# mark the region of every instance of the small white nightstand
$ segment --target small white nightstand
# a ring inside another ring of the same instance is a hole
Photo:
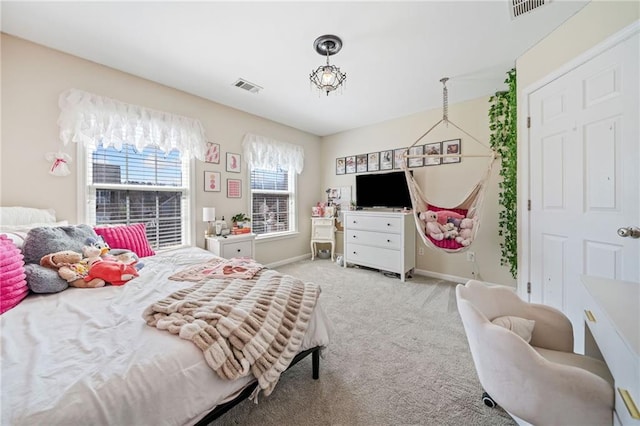
[[[231,235],[224,237],[220,236],[206,237],[206,249],[218,256],[228,259],[234,257],[248,257],[254,259],[255,253],[255,240],[256,234],[250,233],[249,234]]]
[[[314,260],[316,251],[316,243],[327,243],[331,245],[331,260],[334,260],[335,244],[335,217],[312,217],[312,229],[310,246],[311,244],[311,259]]]

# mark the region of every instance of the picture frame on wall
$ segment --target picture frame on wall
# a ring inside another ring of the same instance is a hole
[[[386,151],[381,151],[380,156],[380,170],[392,170],[393,168],[393,150],[384,150]]]
[[[441,155],[442,151],[442,145],[440,141],[436,143],[424,144],[424,155]],[[424,165],[429,166],[440,165],[443,158],[439,157],[434,158],[424,157]]]
[[[373,152],[367,154],[367,169],[369,172],[378,171],[380,170],[380,152]]]
[[[227,179],[227,198],[241,198],[242,196],[242,181],[239,179]]]
[[[367,170],[367,160],[368,162],[367,154],[356,155],[356,172],[360,173],[361,172],[366,172]]]
[[[336,159],[336,175],[340,175],[345,174],[346,170],[345,158],[343,157],[341,157]]]
[[[408,168],[422,167],[424,164],[424,157],[419,157],[417,158],[408,158]],[[422,156],[424,151],[424,145],[420,145],[418,146],[414,146],[409,149],[409,155],[411,156],[415,155],[416,156]]]
[[[355,156],[349,156],[345,157],[345,170],[347,174],[354,173],[356,172],[356,160]]]
[[[453,140],[442,141],[442,149],[443,155],[461,155],[461,139],[455,139]],[[443,164],[452,163],[461,163],[461,157],[443,157],[442,162]]]
[[[217,172],[205,171],[204,174],[204,192],[221,192],[221,173]]]
[[[205,158],[205,162],[209,163],[218,164],[220,163],[220,144],[212,142],[207,142],[206,147]]]
[[[241,155],[236,153],[232,153],[228,152],[226,155],[226,172],[240,173],[241,171]]]
[[[394,157],[393,155],[394,161],[393,165],[394,164],[393,168],[396,169],[402,169],[403,162],[406,166],[406,159],[404,158],[404,154],[407,149],[405,148],[394,149]]]

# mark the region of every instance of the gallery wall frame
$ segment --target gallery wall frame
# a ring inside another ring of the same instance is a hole
[[[380,152],[373,152],[367,154],[367,171],[371,172],[380,170]]]
[[[220,144],[212,142],[208,142],[206,143],[205,162],[207,163],[220,164]]]
[[[241,198],[242,196],[242,183],[241,179],[227,179],[227,198]]]
[[[346,165],[344,156],[336,159],[336,173],[337,175],[341,175],[346,173]]]
[[[241,172],[241,155],[236,153],[226,152],[226,172],[239,173]]]
[[[453,140],[442,141],[442,151],[443,155],[453,154],[456,155],[461,155],[461,139],[455,139]],[[461,157],[446,157],[446,156],[442,158],[442,164],[455,163],[461,163]]]
[[[221,177],[221,173],[213,171],[204,171],[204,192],[221,192],[221,184],[222,186]]]
[[[437,143],[424,144],[424,154],[429,155],[441,155],[442,151],[442,142],[435,142]],[[439,157],[434,158],[424,158],[424,166],[429,166],[440,165],[442,159],[443,158]]]

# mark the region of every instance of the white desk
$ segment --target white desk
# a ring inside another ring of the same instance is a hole
[[[639,404],[640,400],[640,284],[638,283],[586,276],[580,276],[586,290],[585,310],[585,354],[605,361],[615,381],[615,405],[614,424],[640,426]]]

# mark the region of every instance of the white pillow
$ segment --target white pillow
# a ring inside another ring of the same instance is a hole
[[[68,221],[59,221],[61,222],[45,223],[34,223],[26,225],[0,226],[0,234],[6,235],[14,244],[18,249],[22,250],[26,236],[30,229],[38,227],[47,227],[68,226]]]
[[[11,226],[40,223],[52,223],[56,222],[56,217],[55,210],[51,209],[41,209],[25,207],[0,207],[0,225],[5,226]]]
[[[494,324],[505,328],[513,332],[517,335],[523,339],[528,343],[530,342],[532,336],[532,332],[536,321],[514,316],[502,316],[490,321]]]

